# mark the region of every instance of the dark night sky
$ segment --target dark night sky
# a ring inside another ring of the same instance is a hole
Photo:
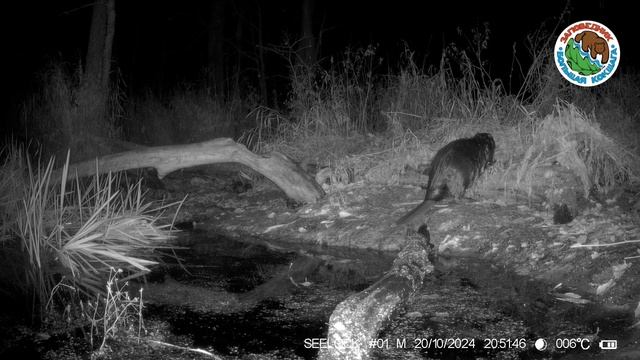
[[[463,43],[456,33],[456,28],[471,29],[489,21],[492,36],[488,55],[491,61],[491,72],[500,76],[511,64],[512,43],[519,42],[545,20],[554,25],[565,6],[565,2],[548,0],[532,2],[513,1],[508,4],[490,4],[486,1],[380,1],[317,0],[316,26],[324,28],[322,55],[327,56],[341,52],[347,46],[363,46],[379,43],[379,55],[391,62],[402,52],[404,40],[417,53],[419,64],[433,62],[439,59],[443,41]],[[115,61],[132,92],[154,86],[159,78],[165,79],[163,86],[170,88],[180,81],[197,81],[206,58],[207,1],[180,1],[116,0],[117,19],[114,46]],[[63,60],[76,64],[84,57],[92,8],[87,1],[51,1],[19,2],[11,7],[5,7],[1,32],[5,65],[4,87],[11,95],[3,98],[3,114],[5,119],[15,115],[15,106],[35,87],[35,74],[53,60]],[[640,34],[636,25],[637,13],[628,2],[607,2],[600,0],[573,1],[569,17],[561,24],[561,28],[577,20],[594,20],[604,23],[617,35],[621,48],[621,69],[629,69],[637,62],[635,37]],[[242,0],[229,2],[239,7],[262,7],[266,44],[280,44],[285,34],[295,36],[299,32],[300,0]],[[229,16],[225,17],[229,34],[233,34],[234,25],[233,6],[228,6]],[[271,67],[277,73],[278,66]]]

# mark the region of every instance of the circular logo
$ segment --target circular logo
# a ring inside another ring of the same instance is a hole
[[[554,50],[554,58],[556,66],[565,79],[576,85],[587,87],[599,85],[611,77],[617,68],[620,60],[620,51],[618,42],[613,32],[601,23],[586,20],[574,23],[564,29],[557,39]]]

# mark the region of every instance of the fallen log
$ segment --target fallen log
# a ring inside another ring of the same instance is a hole
[[[318,358],[323,360],[346,359],[369,359],[370,351],[369,341],[375,339],[378,332],[386,321],[390,319],[394,311],[421,288],[425,276],[433,272],[433,266],[430,259],[433,250],[427,228],[424,224],[416,233],[408,234],[408,243],[398,255],[391,270],[378,281],[362,292],[351,296],[338,305],[330,317],[327,341],[327,346],[321,348]]]
[[[220,138],[204,142],[189,144],[139,148],[69,165],[67,181],[78,177],[91,176],[100,173],[114,172],[131,169],[152,167],[156,169],[160,180],[170,173],[179,169],[206,164],[236,162],[247,166],[266,177],[282,190],[290,198],[296,201],[307,203],[313,203],[324,196],[324,191],[314,180],[287,157],[277,152],[264,156],[254,154],[243,145],[237,143],[229,138]],[[58,169],[52,178],[59,182],[62,176],[63,169]]]

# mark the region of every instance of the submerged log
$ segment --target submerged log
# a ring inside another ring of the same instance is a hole
[[[296,201],[307,203],[313,203],[324,196],[324,191],[314,180],[287,157],[277,152],[264,156],[254,154],[243,145],[237,143],[229,138],[221,138],[192,144],[175,145],[141,148],[119,153],[104,156],[99,158],[69,165],[67,180],[102,173],[113,172],[131,169],[151,167],[156,169],[160,179],[172,172],[179,169],[206,164],[236,162],[247,166],[266,177],[282,190],[290,198]],[[62,174],[62,169],[58,169],[53,178],[60,182]]]
[[[408,234],[408,243],[398,255],[391,270],[378,281],[362,292],[351,296],[337,306],[330,318],[327,340],[327,346],[320,349],[319,359],[369,359],[369,341],[375,339],[378,332],[386,321],[390,319],[394,311],[421,288],[425,276],[433,272],[433,266],[430,260],[432,252],[432,246],[427,228],[423,224],[417,233]]]

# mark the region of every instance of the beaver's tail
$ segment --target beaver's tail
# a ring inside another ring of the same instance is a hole
[[[405,215],[396,221],[396,225],[401,225],[411,223],[425,216],[432,203],[435,202],[432,200],[425,200],[415,208]]]

